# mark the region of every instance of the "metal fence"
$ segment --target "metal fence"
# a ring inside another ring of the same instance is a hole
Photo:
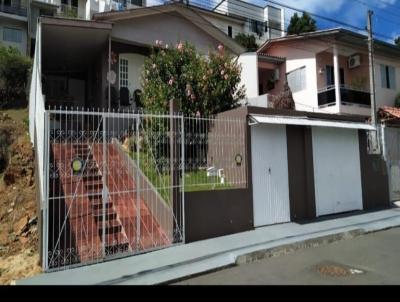
[[[192,191],[242,188],[247,186],[247,157],[245,145],[246,120],[242,118],[214,118],[185,117],[179,114],[174,115],[131,112],[117,112],[94,110],[76,110],[50,109],[45,112],[45,146],[44,151],[45,163],[45,198],[43,235],[44,265],[45,270],[55,270],[102,261],[113,258],[141,253],[185,242],[184,200],[186,192]]]

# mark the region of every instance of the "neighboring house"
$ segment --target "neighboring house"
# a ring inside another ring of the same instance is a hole
[[[400,108],[397,108],[385,106],[379,109],[378,114],[381,126],[382,151],[382,155],[386,162],[389,177],[390,201],[400,201]]]
[[[15,47],[20,50],[21,53],[27,54],[27,47],[28,43],[27,39],[27,17],[28,13],[27,4],[27,0],[0,0],[0,45],[3,45]]]
[[[3,45],[15,47],[23,54],[33,56],[35,43],[37,18],[40,16],[51,16],[57,13],[58,5],[44,1],[38,0],[0,0],[0,43]]]
[[[298,35],[288,36],[267,41],[256,53],[248,53],[241,56],[240,60],[243,64],[242,82],[246,85],[248,98],[255,98],[267,100],[268,96],[275,95],[281,91],[283,84],[287,80],[292,91],[297,110],[344,114],[356,114],[368,116],[371,112],[370,105],[370,86],[368,49],[366,36],[341,28],[337,28]],[[400,92],[400,49],[393,45],[376,39],[374,61],[375,70],[376,108],[394,105],[396,95]],[[266,100],[263,106],[267,106]]]
[[[226,33],[234,38],[239,33],[251,34],[255,36],[257,41],[260,45],[269,39],[285,36],[285,19],[284,17],[285,13],[283,8],[270,4],[266,0],[266,5],[262,6],[238,0],[223,0],[216,5],[213,9],[214,12],[244,21],[241,27],[234,27],[228,23],[217,24],[226,28]]]

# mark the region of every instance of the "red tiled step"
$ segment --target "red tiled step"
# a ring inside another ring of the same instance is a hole
[[[92,211],[92,213],[96,221],[100,221],[100,223],[103,219],[103,209],[101,208],[102,209],[97,209]],[[117,215],[113,208],[111,208],[106,210],[105,217],[106,220],[111,220],[115,219]]]
[[[112,234],[116,233],[121,232],[122,228],[122,225],[115,219],[111,220],[105,221],[105,234]],[[103,227],[102,229],[103,224],[104,223],[100,222],[98,224],[99,231],[99,235],[102,236],[102,235]]]
[[[92,196],[97,198],[91,199],[91,201],[92,209],[95,210],[104,208],[103,207],[103,202],[101,197],[101,194],[97,194]],[[106,208],[110,208],[112,207],[112,203],[113,202],[109,201],[105,203]],[[100,195],[100,198],[97,197],[99,197]]]

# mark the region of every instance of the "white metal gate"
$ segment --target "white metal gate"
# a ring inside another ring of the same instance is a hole
[[[140,253],[168,246],[177,243],[184,242],[183,188],[184,182],[181,172],[184,168],[183,117],[179,116],[127,113],[51,110],[46,112],[46,162],[45,172],[47,203],[44,209],[44,266],[46,270],[52,270],[96,262],[125,255]]]
[[[251,127],[252,161],[253,200],[254,222],[255,227],[290,221],[289,186],[288,181],[287,146],[286,139],[286,125],[256,125]]]

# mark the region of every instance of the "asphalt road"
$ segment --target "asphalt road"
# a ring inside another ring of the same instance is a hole
[[[266,259],[251,263],[233,267],[174,283],[182,285],[291,285],[400,285],[400,228],[396,228],[337,242],[322,246],[300,250],[287,255]]]

